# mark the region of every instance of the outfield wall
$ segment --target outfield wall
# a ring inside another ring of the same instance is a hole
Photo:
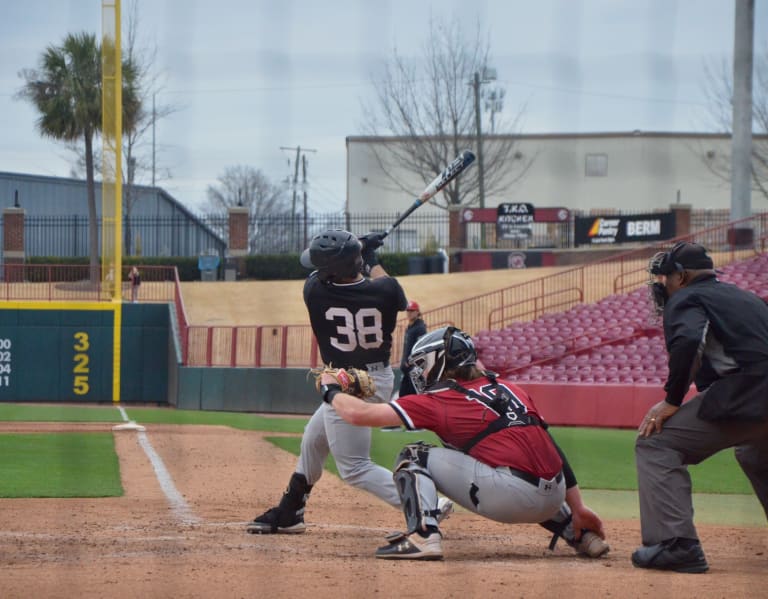
[[[204,368],[182,367],[179,371],[179,392],[174,405],[183,409],[310,415],[316,410],[321,400],[306,369],[252,368]],[[586,426],[620,428],[636,428],[649,408],[665,398],[664,390],[658,385],[637,385],[526,383],[521,385],[531,396],[547,422],[558,426]]]
[[[307,415],[315,411],[321,400],[307,368],[239,368],[182,366],[180,345],[173,329],[176,321],[172,304],[124,304],[122,308],[120,378],[120,401],[126,403],[149,403],[171,405],[181,409]],[[112,402],[113,312],[105,309],[42,309],[10,308],[0,310],[0,402]],[[545,419],[554,425],[636,428],[649,407],[665,398],[659,385],[638,385],[523,383],[523,387],[530,393]],[[396,369],[396,387],[401,373]]]
[[[0,402],[113,402],[114,311],[108,303],[79,304],[71,302],[58,309],[56,303],[36,302],[15,302],[0,306]],[[124,304],[122,308],[120,332],[120,400],[126,402],[167,403],[169,395],[169,310],[167,304]]]
[[[309,415],[315,411],[321,400],[315,388],[314,378],[307,378],[308,369],[187,367],[180,367],[178,374],[178,393],[173,404],[181,409],[292,414]]]

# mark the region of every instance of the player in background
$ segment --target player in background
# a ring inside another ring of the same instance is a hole
[[[323,399],[347,422],[362,426],[388,426],[402,424],[408,429],[424,428],[438,435],[445,447],[436,447],[419,442],[407,445],[399,454],[393,475],[404,511],[407,531],[389,536],[389,544],[377,549],[376,557],[384,559],[443,559],[437,496],[438,491],[470,511],[501,523],[538,523],[555,534],[551,547],[561,535],[575,550],[591,557],[599,557],[608,551],[600,518],[583,503],[575,476],[565,456],[550,435],[532,400],[522,389],[490,372],[478,370],[476,350],[470,337],[454,327],[444,327],[427,334],[416,343],[409,357],[412,379],[419,394],[400,397],[387,404],[370,404],[344,392],[332,376],[323,373]]]
[[[410,371],[407,362],[407,360],[413,347],[418,339],[427,333],[427,328],[421,313],[419,304],[412,300],[408,302],[406,310],[408,325],[404,333],[403,348],[400,364],[400,368],[402,377],[398,395],[403,396],[416,393],[409,374]]]
[[[370,233],[360,239],[345,230],[328,230],[314,237],[301,259],[303,266],[316,269],[306,279],[303,295],[323,363],[337,367],[351,367],[367,370],[375,384],[376,394],[371,401],[386,402],[390,398],[394,383],[394,373],[389,363],[394,329],[399,311],[403,311],[408,304],[399,282],[389,275],[378,262],[375,250],[383,244],[382,236]],[[305,531],[304,508],[313,486],[320,479],[327,456],[332,453],[342,480],[351,485],[368,491],[395,507],[400,507],[400,499],[389,470],[374,463],[370,457],[371,429],[347,424],[330,406],[322,403],[309,420],[303,434],[299,459],[286,491],[277,506],[258,516],[247,525],[247,532],[264,534],[281,533],[301,533]],[[452,504],[445,502],[446,515],[452,508]],[[363,269],[369,276],[363,276]]]

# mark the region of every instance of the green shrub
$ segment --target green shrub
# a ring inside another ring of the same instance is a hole
[[[298,254],[265,255],[250,255],[246,257],[246,278],[260,280],[286,280],[305,279],[309,271],[300,265]]]
[[[299,254],[279,254],[277,255],[250,255],[245,257],[246,279],[257,280],[302,280],[310,273],[299,263]],[[165,257],[123,256],[123,280],[127,280],[128,267],[133,265],[177,267],[180,281],[200,281],[201,275],[198,266],[198,257]],[[418,254],[381,252],[380,257],[381,264],[391,276],[408,275],[408,258]],[[27,264],[64,265],[89,265],[88,257],[62,257],[36,256],[27,258]],[[48,274],[41,271],[34,272],[30,271],[26,280],[48,280]],[[64,277],[78,278],[78,274],[71,271],[64,271]],[[219,267],[219,279],[223,278],[223,262]]]

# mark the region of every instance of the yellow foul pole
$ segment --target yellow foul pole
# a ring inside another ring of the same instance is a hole
[[[122,295],[122,75],[121,44],[121,19],[120,0],[102,0],[102,11],[102,170],[102,292],[108,296],[101,299],[111,300],[113,307],[113,402],[120,402],[120,374]]]

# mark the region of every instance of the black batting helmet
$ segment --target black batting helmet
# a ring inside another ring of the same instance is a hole
[[[328,282],[354,278],[361,272],[363,262],[361,255],[361,244],[357,237],[350,232],[340,229],[326,231],[317,235],[311,240],[309,248],[302,253],[301,264],[308,268],[315,268],[318,273],[318,278],[323,282]]]

